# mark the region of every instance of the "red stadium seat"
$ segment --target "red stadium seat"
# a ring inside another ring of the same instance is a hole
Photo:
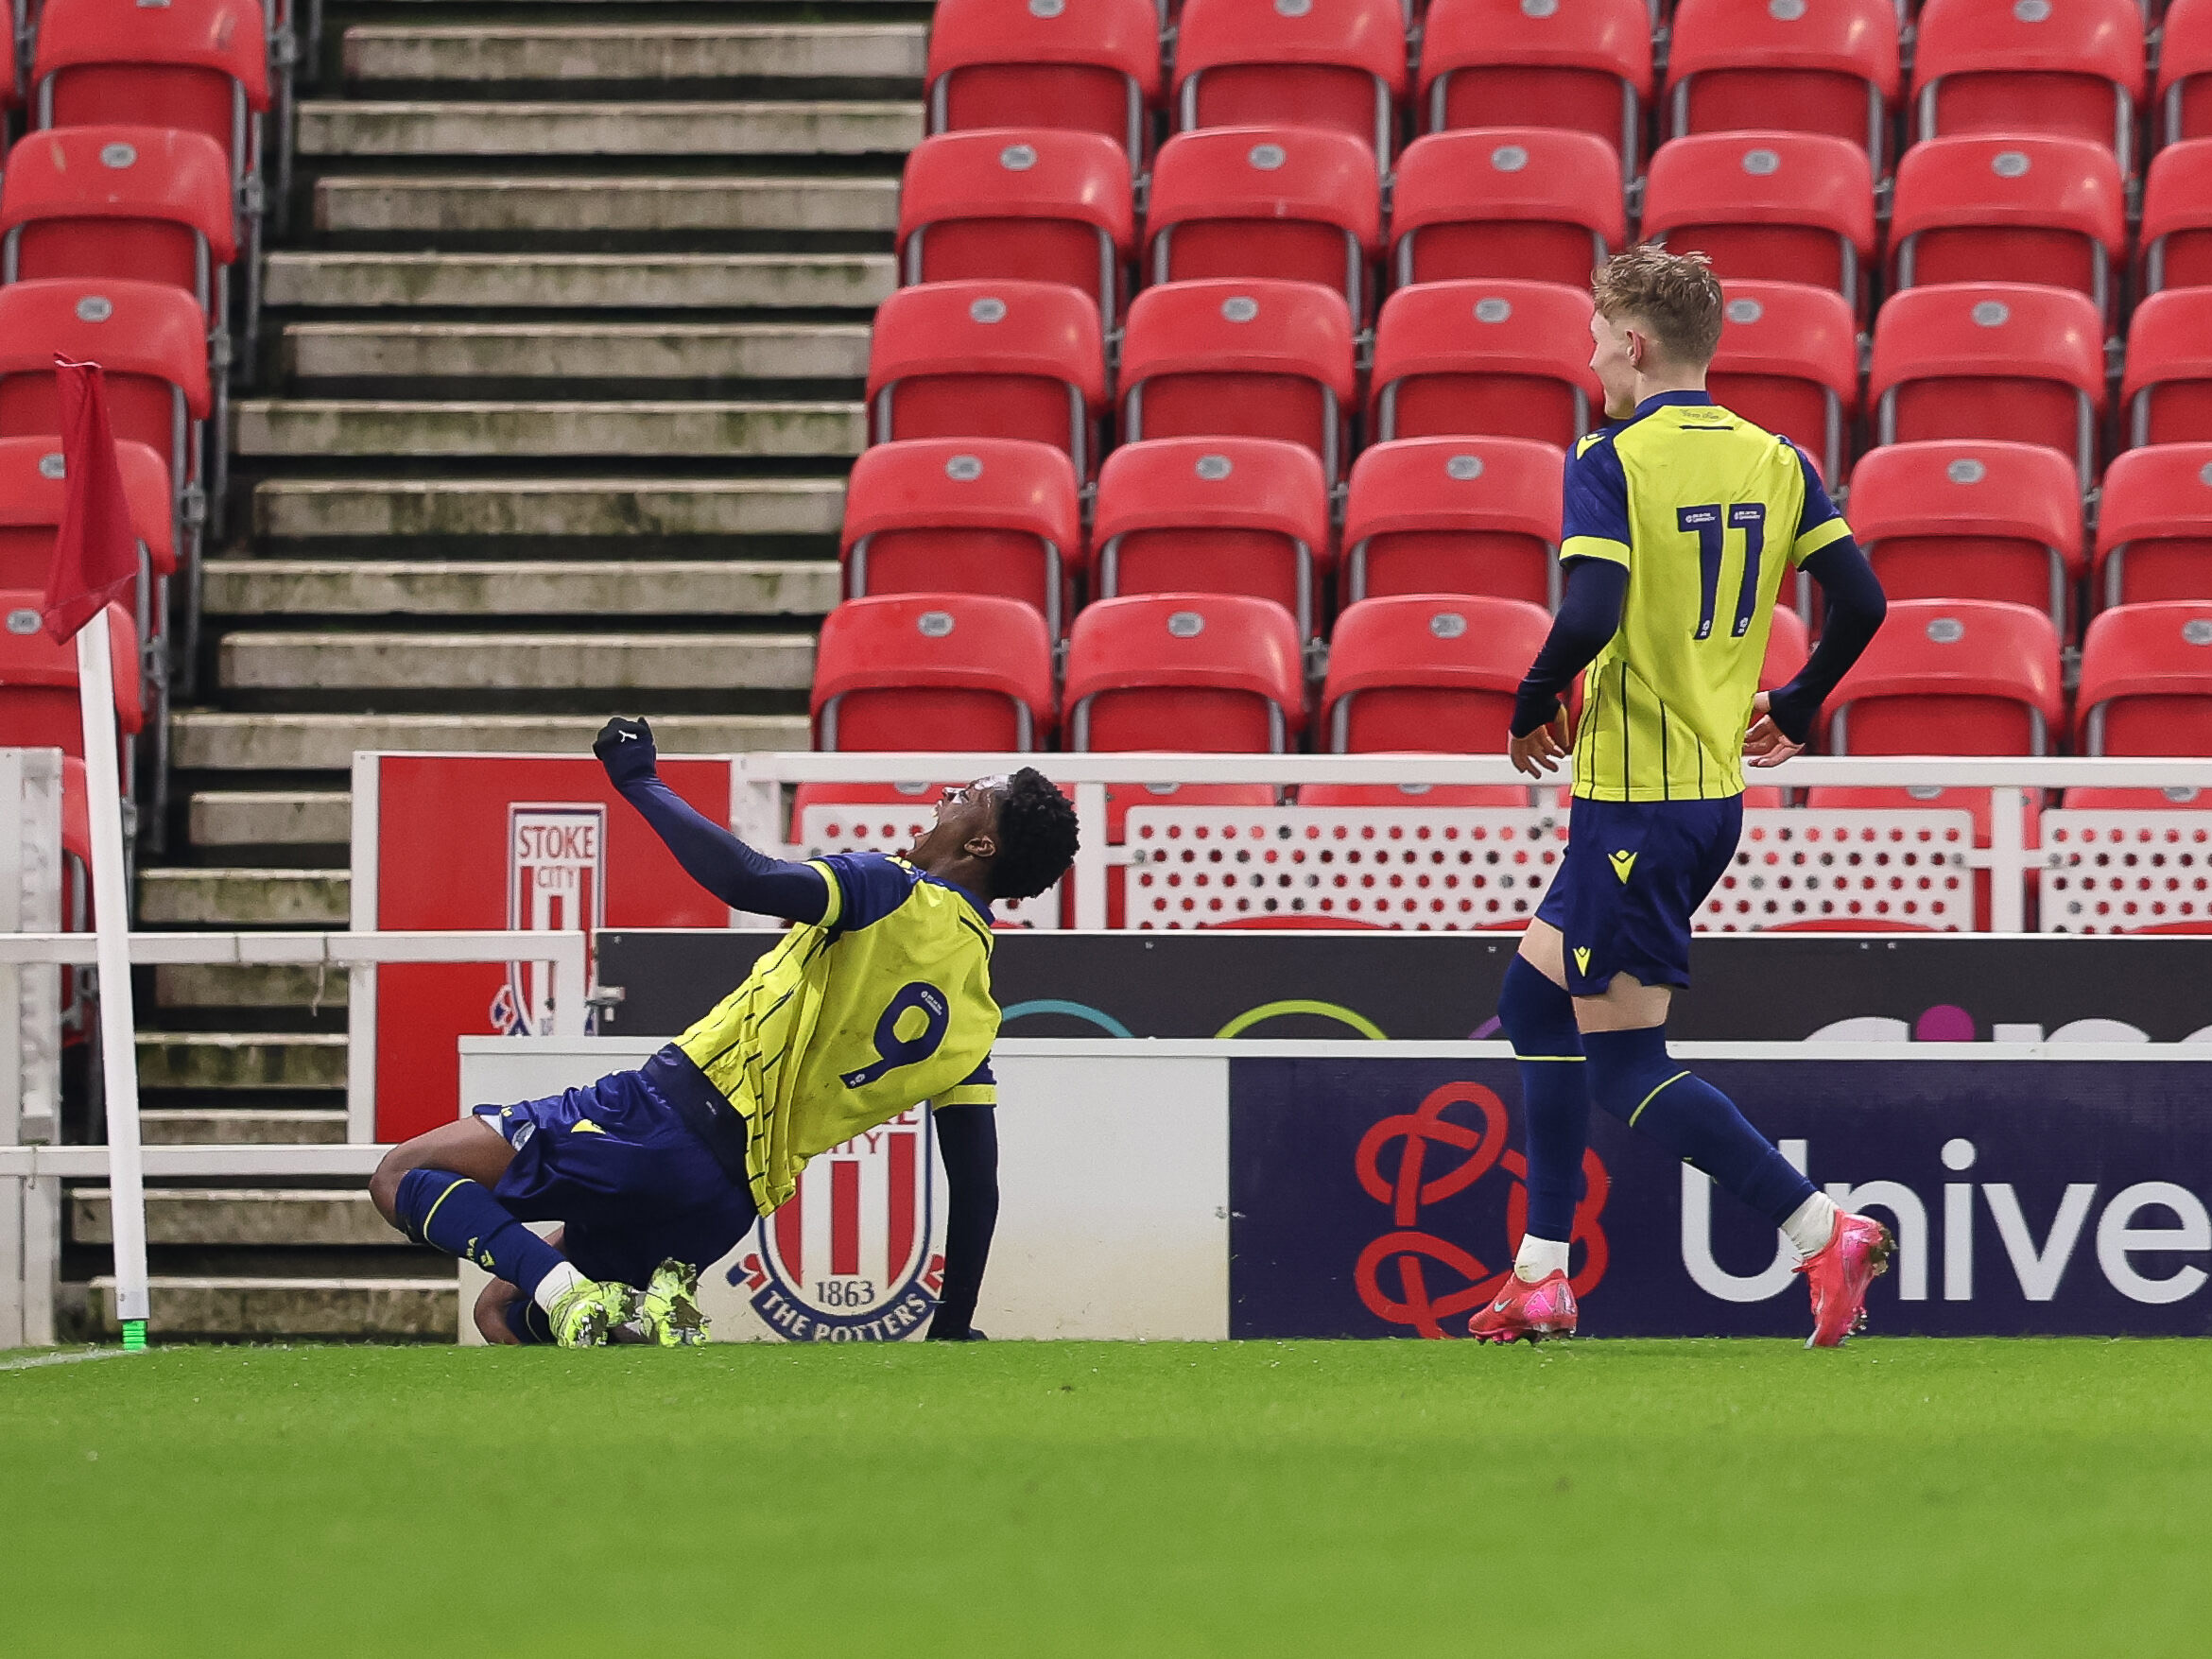
[[[1115,142],[1094,133],[1036,129],[962,131],[927,138],[907,158],[900,196],[900,270],[907,285],[971,279],[1010,279],[1061,283],[1089,294],[1105,317],[1116,315],[1127,286],[1124,271],[1134,255],[1134,220],[1130,163]]]
[[[1352,316],[1341,295],[1305,283],[1250,280],[1208,280],[1165,285],[1143,291],[1131,305],[1120,361],[1121,428],[1125,440],[1187,436],[1250,436],[1301,442],[1318,453],[1333,486],[1348,457],[1348,423],[1357,397]]]
[[[2093,618],[2084,636],[2077,698],[2078,746],[2086,754],[2212,756],[2212,601],[2178,600],[2122,606]]]
[[[220,327],[225,316],[224,270],[236,257],[233,198],[226,159],[214,141],[200,134],[155,128],[105,126],[58,129],[26,136],[10,151],[0,191],[0,282],[47,278],[129,278],[166,283],[195,294],[211,328]]]
[[[1426,130],[1535,125],[1588,132],[1615,148],[1624,180],[1639,171],[1643,108],[1652,83],[1651,21],[1643,0],[1434,0],[1426,12],[1416,97]]]
[[[1201,592],[1246,595],[1274,600],[1293,613],[1303,638],[1318,633],[1316,595],[1331,565],[1329,491],[1317,456],[1304,445],[1265,439],[1208,437],[1163,439],[1124,445],[1111,454],[1100,473],[1094,525],[1096,593],[1101,599],[1132,594]]]
[[[2162,144],[2172,145],[2184,140],[2212,137],[2212,0],[2172,0],[2164,12],[2154,92],[2157,112],[2154,125]]]
[[[1809,633],[1806,623],[1796,611],[1778,605],[1772,613],[1767,647],[1762,661],[1759,687],[1760,691],[1772,691],[1789,683],[1803,668],[1810,654]]]
[[[2030,444],[1952,441],[1892,445],[1875,449],[1860,459],[1852,477],[1849,517],[1856,535],[1892,599],[1951,598],[2000,599],[2043,609],[2063,634],[2066,630],[2067,597],[2084,566],[2082,499],[2074,470],[2055,451]]]
[[[2194,810],[2212,809],[2212,788],[2183,786],[2161,788],[2068,788],[2064,795],[2065,809],[2085,811]]]
[[[15,283],[0,288],[0,436],[50,434],[60,427],[53,367],[55,354],[104,365],[111,426],[116,439],[145,442],[167,462],[180,519],[200,486],[201,424],[212,407],[205,325],[199,305],[187,293],[162,284],[116,279],[95,282],[58,280]]]
[[[1315,283],[1342,292],[1356,318],[1368,315],[1382,250],[1380,185],[1371,150],[1357,139],[1315,128],[1214,128],[1177,135],[1162,147],[1151,173],[1145,229],[1150,283],[1216,278],[1273,278]]]
[[[1006,437],[1050,442],[1071,456],[1079,476],[1087,476],[1097,452],[1096,424],[1105,406],[1104,350],[1098,309],[1086,295],[1056,283],[975,281],[933,284],[898,290],[878,307],[871,341],[867,393],[872,410],[872,441],[937,437]]]
[[[1344,610],[1335,628],[1322,705],[1332,752],[1407,752],[1497,753],[1505,749],[1515,691],[1549,631],[1551,618],[1542,608],[1520,600],[1458,595],[1406,595],[1362,600]]]
[[[2084,138],[2114,149],[2124,174],[2131,170],[2135,107],[2145,93],[2145,26],[2135,0],[1927,0],[1917,20],[1912,81],[1916,135],[1921,141],[1941,135],[2040,133]]]
[[[1396,170],[1391,222],[1395,281],[1399,285],[1461,278],[1516,278],[1584,285],[1593,268],[1624,244],[1627,225],[1610,147],[1591,134],[1539,127],[1452,130],[1423,136],[1406,150]]]
[[[1875,172],[1884,168],[1888,122],[1901,91],[1898,13],[1890,0],[1679,0],[1672,17],[1668,61],[1668,136],[1779,129],[1842,138],[1861,150]]]
[[[2196,139],[2173,145],[2152,157],[2145,183],[2138,237],[2141,272],[2137,292],[2144,295],[2167,288],[2212,286],[2212,139]]]
[[[1302,645],[1290,612],[1271,601],[1244,596],[1184,594],[1132,596],[1095,602],[1079,614],[1070,637],[1063,691],[1070,748],[1079,751],[1181,750],[1208,752],[1286,752],[1303,727],[1305,715]]]
[[[1554,446],[1523,439],[1486,437],[1408,439],[1376,445],[1360,454],[1351,475],[1343,528],[1343,590],[1346,602],[1398,594],[1481,594],[1556,606],[1560,580],[1557,552],[1561,530],[1563,452]]]
[[[889,595],[847,600],[829,613],[819,640],[811,704],[817,748],[827,751],[1031,750],[1040,747],[1053,729],[1052,645],[1040,612],[1017,600],[979,595]]]
[[[43,591],[66,489],[60,438],[52,436],[0,437],[0,589]],[[147,570],[157,579],[174,573],[177,562],[171,490],[166,468],[158,454],[141,442],[124,441],[115,445],[126,495]],[[160,610],[149,603],[150,615],[140,616],[141,629],[159,626]]]
[[[2098,432],[2107,407],[2102,320],[2087,297],[2063,290],[2013,285],[1983,284],[1918,287],[1892,296],[1877,315],[1866,397],[1875,409],[1878,443],[1957,438],[2009,440],[2045,444],[2073,458],[2084,490],[2095,477]]]
[[[1361,140],[1384,165],[1395,148],[1396,105],[1407,94],[1406,24],[1398,0],[1184,0],[1177,28],[1172,93],[1178,129],[1291,125],[1322,128]]]
[[[37,128],[81,127],[123,123],[199,132],[223,147],[235,179],[242,180],[258,165],[257,117],[269,104],[266,24],[259,0],[195,0],[189,5],[146,7],[133,0],[45,0],[40,14],[32,69]]]
[[[1046,444],[1004,439],[929,439],[877,445],[864,452],[855,464],[847,485],[840,551],[847,596],[905,593],[982,593],[1020,599],[1043,613],[1052,638],[1061,637],[1070,608],[1070,581],[1084,566],[1084,548],[1077,479],[1067,456]]]
[[[2118,275],[2125,268],[2128,245],[2125,181],[2110,148],[2085,140],[2035,135],[1942,137],[1909,149],[1898,165],[1889,233],[1894,287],[1994,281],[2033,283],[2074,289],[2088,296],[2108,321],[2117,317]]]
[[[2100,497],[2095,552],[2103,604],[2107,607],[2158,600],[2212,598],[2212,442],[2162,445],[2124,452],[2105,472]]]
[[[1840,293],[1792,283],[1724,282],[1724,328],[1706,383],[1716,401],[1744,418],[1791,440],[1810,455],[1825,479],[1840,477],[1850,427],[1858,407],[1858,337],[1851,310]]]
[[[2065,717],[2057,632],[2044,611],[2009,603],[1976,600],[1902,600],[1891,605],[1887,622],[1830,700],[1829,748],[1833,753],[2038,755],[2051,752]]]
[[[0,592],[0,726],[10,747],[59,748],[67,755],[84,755],[84,729],[78,699],[78,657],[74,640],[57,644],[45,631],[41,621],[42,591]],[[130,786],[130,740],[144,728],[137,632],[124,607],[112,603],[108,608],[121,781],[127,794]]]
[[[1876,241],[1874,176],[1861,149],[1830,135],[1772,131],[1750,131],[1683,137],[1662,147],[1652,158],[1646,186],[1641,233],[1678,251],[1703,251],[1723,281],[1759,280],[1810,284],[1837,290],[1856,313],[1869,288]]]
[[[930,132],[1012,128],[1049,128],[1103,134],[1122,146],[1132,167],[1141,165],[1148,149],[1149,114],[1162,96],[1159,22],[1152,0],[941,0],[932,16],[925,72]]]
[[[2130,324],[2121,392],[2131,443],[2135,446],[2212,439],[2212,288],[2170,288],[2145,299],[2136,308]]]
[[[1858,337],[1849,306],[1835,291],[1793,283],[1724,282],[1724,329],[1706,383],[1717,402],[1771,431],[1789,438],[1812,456],[1824,479],[1840,476],[1850,426],[1858,409]]]
[[[1529,437],[1564,448],[1590,428],[1603,397],[1584,350],[1592,307],[1587,293],[1555,284],[1497,280],[1429,283],[1399,289],[1384,304],[1379,318],[1372,375],[1370,432],[1379,440],[1443,434]]]

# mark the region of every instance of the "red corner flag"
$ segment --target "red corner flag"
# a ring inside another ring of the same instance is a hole
[[[67,643],[107,604],[131,592],[138,576],[137,536],[130,518],[107,411],[103,375],[98,364],[75,362],[55,355],[65,474],[63,505],[42,612],[46,630],[57,642]]]

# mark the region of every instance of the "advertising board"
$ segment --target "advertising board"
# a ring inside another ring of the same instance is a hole
[[[1007,1041],[999,1048],[1002,1212],[976,1322],[994,1338],[1454,1338],[1509,1268],[1524,1211],[1516,1068],[1498,1044]],[[1878,1335],[2212,1335],[2212,1057],[2190,1046],[1684,1045],[1677,1053],[1733,1097],[1826,1191],[1892,1225],[1900,1249],[1869,1300]],[[708,1270],[701,1290],[722,1339],[842,1340],[914,1338],[926,1328],[942,1245],[943,1177],[918,1184],[926,1129],[919,1116],[814,1160],[793,1220],[778,1217]],[[1777,1233],[1601,1113],[1596,1115],[1572,1261],[1587,1336],[1804,1336],[1806,1295]],[[654,1039],[464,1041],[463,1088],[473,1101],[525,1099],[643,1060]]]

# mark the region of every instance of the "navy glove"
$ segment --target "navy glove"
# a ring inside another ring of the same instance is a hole
[[[617,717],[608,721],[594,742],[594,751],[617,789],[655,776],[657,754],[649,723],[643,718],[630,719]]]

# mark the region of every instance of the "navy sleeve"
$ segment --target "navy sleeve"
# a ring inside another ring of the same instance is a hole
[[[1566,586],[1550,632],[1518,689],[1511,724],[1512,736],[1526,736],[1554,718],[1561,696],[1619,630],[1630,574],[1627,566],[1600,557],[1581,556],[1566,563]]]
[[[1593,559],[1627,566],[1631,560],[1632,534],[1625,472],[1611,441],[1602,435],[1584,441],[1567,462],[1564,477],[1561,553],[1562,559]]]
[[[829,885],[820,868],[764,855],[694,809],[656,776],[649,773],[620,785],[622,795],[642,814],[687,873],[703,888],[734,908],[806,924],[822,922],[832,897]]]
[[[1791,564],[1803,567],[1815,553],[1850,535],[1849,527],[1826,491],[1815,465],[1803,448],[1792,443],[1801,470],[1804,486],[1804,499],[1797,529],[1789,557]]]
[[[1791,742],[1803,743],[1808,738],[1822,704],[1871,642],[1886,616],[1887,600],[1874,570],[1848,531],[1813,552],[1803,566],[1822,587],[1825,603],[1825,618],[1817,648],[1794,679],[1770,695],[1769,709],[1774,723]]]
[[[999,1201],[997,1180],[998,1153],[994,1109],[987,1104],[937,1107],[932,1115],[949,1188],[944,1275],[938,1306],[926,1336],[931,1340],[968,1340],[973,1335],[972,1321],[995,1227]]]
[[[874,852],[831,854],[814,862],[833,875],[837,890],[831,912],[824,924],[845,931],[867,927],[893,912],[907,900],[916,878],[911,868],[886,855]]]

